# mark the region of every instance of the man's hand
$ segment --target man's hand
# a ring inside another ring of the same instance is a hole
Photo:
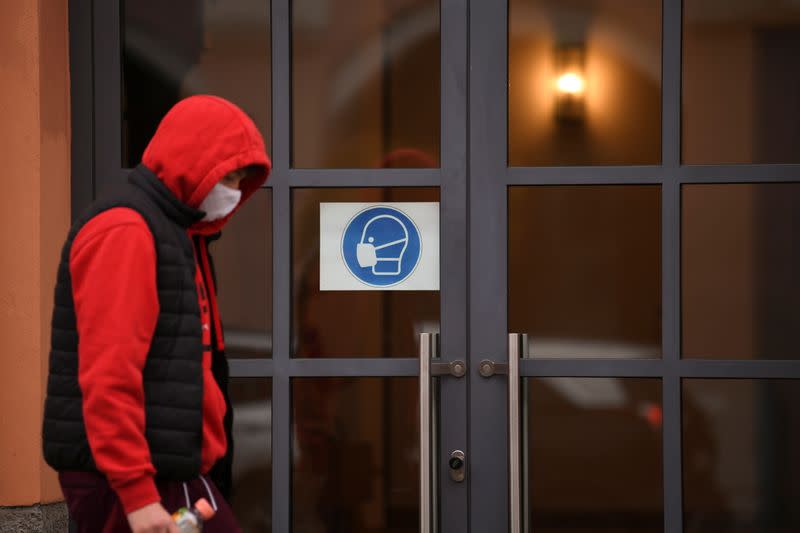
[[[130,526],[133,533],[180,533],[178,528],[170,515],[160,503],[153,503],[128,514],[127,518]]]

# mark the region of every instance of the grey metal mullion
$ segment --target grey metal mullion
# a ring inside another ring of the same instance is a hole
[[[745,379],[749,378],[756,379],[800,379],[800,361],[796,360],[719,360],[697,359],[682,359],[679,364],[679,375],[684,378],[735,379]]]
[[[71,114],[71,212],[73,221],[94,198],[94,123],[93,118],[94,100],[94,90],[92,4],[92,0],[71,0],[68,5],[69,13],[69,43]]]
[[[509,510],[508,477],[509,462],[507,437],[508,381],[501,376],[490,379],[479,378],[476,373],[480,360],[487,358],[501,361],[507,359],[507,189],[505,185],[507,177],[507,35],[508,3],[494,0],[469,0],[469,101],[468,105],[469,159],[468,236],[469,264],[469,281],[470,383],[468,398],[470,409],[469,442],[472,458],[470,473],[469,515],[471,531],[504,533],[510,527],[507,519]]]
[[[662,186],[661,195],[662,211],[661,215],[662,233],[661,259],[662,294],[661,298],[662,320],[662,357],[665,361],[674,362],[680,360],[680,341],[681,337],[680,324],[680,296],[681,284],[680,280],[681,224],[681,189],[677,181],[667,179]]]
[[[682,0],[662,0],[662,165],[663,173],[661,222],[662,286],[662,356],[664,367],[662,386],[662,407],[664,419],[662,428],[664,529],[666,533],[678,533],[682,531],[682,461],[680,383],[677,366],[680,356],[680,188],[678,181],[681,165],[682,15]]]
[[[525,359],[520,362],[520,376],[525,377],[661,377],[665,372],[665,363],[660,359],[648,360],[616,359],[612,360],[604,359]]]
[[[468,196],[467,169],[467,99],[468,15],[467,0],[440,0],[441,62],[440,122],[441,126],[441,196],[440,209],[441,231],[440,264],[440,322],[441,356],[444,361],[465,360],[468,348],[467,311],[468,306],[467,251],[467,200]],[[438,386],[441,417],[437,417],[441,437],[433,440],[439,445],[433,452],[439,456],[433,465],[438,465],[439,511],[440,530],[444,533],[469,531],[468,502],[469,483],[455,483],[450,480],[448,472],[449,453],[459,448],[470,457],[471,453],[467,441],[468,414],[467,401],[468,379],[440,379]]]
[[[681,69],[682,41],[681,30],[682,0],[662,0],[663,25],[662,32],[662,165],[672,169],[680,166],[681,160],[681,84],[682,74]]]
[[[800,165],[710,165],[706,166],[684,166],[677,169],[676,174],[681,183],[745,183],[768,182],[787,182],[800,181]]]
[[[383,186],[387,187],[432,186],[439,186],[441,182],[441,171],[437,169],[289,169],[289,181],[292,187],[310,187],[321,188],[344,187],[368,187]]]
[[[742,379],[746,378],[759,379],[800,379],[800,360],[757,360],[693,359],[668,360],[598,359],[528,359],[521,361],[520,372],[522,376],[534,377],[660,377],[727,379]]]
[[[419,376],[419,363],[417,358],[387,358],[383,359],[375,358],[294,358],[289,360],[288,367],[289,377],[323,377],[327,376],[346,377],[373,377],[396,376]]]
[[[97,1],[92,3],[94,12],[93,35],[94,71],[101,74],[94,77],[95,134],[94,139],[95,185],[96,192],[100,192],[110,182],[118,176],[122,166],[121,147],[121,61],[123,48],[121,40],[121,24],[120,1]]]
[[[624,184],[657,183],[663,180],[673,180],[679,183],[713,183],[718,184],[737,183],[784,182],[800,182],[800,165],[723,165],[691,166],[671,166],[666,164],[660,167],[635,167],[543,167],[539,168],[515,167],[507,169],[507,185],[592,184]]]
[[[278,169],[275,173],[272,193],[273,211],[273,310],[273,352],[272,427],[273,435],[272,458],[272,483],[273,531],[290,531],[291,516],[290,512],[291,476],[291,376],[289,367],[291,350],[291,196],[287,181],[287,173]]]
[[[681,393],[681,378],[674,374],[667,374],[662,381],[662,411],[663,415],[662,434],[663,443],[662,447],[663,461],[664,493],[664,532],[669,533],[677,533],[683,530],[682,491],[683,472],[682,467],[682,416]]]
[[[230,377],[272,377],[274,372],[274,367],[272,359],[249,359],[229,357]]]
[[[560,185],[571,184],[586,184],[590,185],[599,184],[626,184],[657,183],[661,181],[663,172],[660,166],[605,166],[601,167],[513,167],[508,169],[506,184],[511,185],[545,185],[556,184]]]
[[[680,533],[683,527],[682,494],[682,447],[680,359],[681,342],[680,279],[680,186],[675,179],[667,179],[662,187],[662,355],[665,366],[664,377],[662,383],[662,410],[664,418],[662,429],[665,533]]]
[[[291,467],[292,463],[291,398],[290,358],[291,354],[291,191],[289,185],[289,170],[291,162],[291,9],[290,0],[271,0],[272,44],[272,153],[273,171],[270,180],[272,188],[273,233],[273,315],[272,454],[272,511],[273,531],[291,532]]]
[[[291,531],[291,434],[291,383],[287,375],[275,375],[272,379],[272,400],[271,404],[272,432],[272,531]]]

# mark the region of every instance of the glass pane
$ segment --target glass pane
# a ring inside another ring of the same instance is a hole
[[[271,54],[270,39],[270,0],[241,0],[234,2],[210,0],[120,0],[122,52],[122,166],[132,167],[140,162],[143,151],[166,112],[180,99],[195,94],[215,94],[233,101],[251,116],[270,147]]]
[[[508,90],[509,146],[509,162],[510,166],[658,164],[661,159],[661,0],[509,0],[509,86]]]
[[[261,189],[246,203],[226,225],[221,238],[210,246],[214,256],[218,287],[220,313],[224,326],[224,336],[227,355],[231,357],[272,357],[272,219],[271,190]]]
[[[527,414],[527,464],[525,470],[529,488],[525,498],[528,503],[531,530],[538,533],[607,532],[662,533],[663,524],[661,382],[654,379],[585,378],[526,378]]]
[[[231,503],[235,515],[244,533],[264,533],[272,530],[272,472],[271,451],[272,385],[270,379],[257,378],[234,378],[230,380],[229,390],[234,410],[233,433],[234,444],[233,483],[233,496]]]
[[[737,184],[733,185],[689,185],[682,188],[682,348],[684,357],[739,359],[795,359],[799,358],[796,332],[800,330],[800,286],[797,282],[797,273],[800,269],[800,184]]]
[[[440,126],[440,29],[438,0],[333,0],[324,2],[293,0],[292,5],[292,163],[297,168],[350,168],[435,167],[439,166]]]
[[[553,358],[658,358],[661,354],[661,191],[659,186],[573,186],[511,187],[509,195],[508,308],[509,331],[529,334],[530,352],[533,357]]]
[[[800,129],[797,124],[800,113],[800,72],[796,67],[800,51],[800,3],[781,0],[683,0],[683,129],[683,160],[690,164],[723,163],[800,163]]]
[[[397,532],[417,533],[419,526],[419,457],[418,380],[414,378],[306,378],[293,380],[293,427],[295,442],[292,471],[292,531],[307,533],[345,532],[350,533]]]
[[[689,533],[714,533],[726,531],[741,533],[787,533],[800,531],[800,508],[796,505],[800,494],[800,465],[797,452],[800,446],[800,389],[797,382],[786,380],[753,380],[689,379],[683,381],[683,470],[684,532]]]
[[[298,357],[417,357],[419,332],[439,332],[439,291],[320,291],[320,202],[439,202],[439,190],[435,188],[382,188],[351,189],[294,189],[292,197],[293,321],[294,355]]]

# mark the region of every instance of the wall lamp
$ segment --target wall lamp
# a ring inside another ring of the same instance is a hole
[[[554,83],[555,89],[556,107],[555,111],[557,120],[567,122],[583,122],[585,115],[585,100],[586,86],[585,63],[585,44],[569,44],[567,45],[557,45],[555,52],[555,79]]]

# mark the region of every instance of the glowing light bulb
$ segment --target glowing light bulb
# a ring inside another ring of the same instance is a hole
[[[560,76],[557,81],[557,87],[559,92],[567,94],[576,95],[583,93],[585,86],[585,81],[580,75],[572,72],[568,72]]]

